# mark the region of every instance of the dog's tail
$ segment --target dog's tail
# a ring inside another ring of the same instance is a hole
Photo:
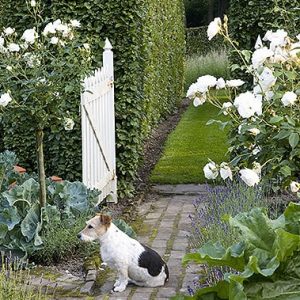
[[[167,265],[165,262],[164,267],[166,276],[165,281],[165,283],[168,282],[169,278],[169,270]]]

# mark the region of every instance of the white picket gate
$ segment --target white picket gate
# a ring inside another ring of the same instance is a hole
[[[108,39],[106,38],[103,55],[103,66],[95,71],[94,75],[86,78],[84,81],[84,90],[81,96],[82,132],[82,167],[83,183],[89,188],[95,188],[101,190],[102,192],[99,198],[99,203],[104,199],[115,202],[117,201],[116,175],[115,126],[114,99],[114,83],[113,56],[112,47]]]

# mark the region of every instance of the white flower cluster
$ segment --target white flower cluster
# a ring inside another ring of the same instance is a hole
[[[203,169],[205,177],[208,179],[216,179],[220,173],[222,180],[226,180],[228,177],[231,181],[233,178],[233,174],[231,169],[229,165],[225,162],[222,162],[219,167],[219,165],[212,161],[211,161],[205,165]],[[241,178],[248,186],[252,186],[257,185],[260,181],[261,168],[260,164],[254,162],[253,169],[245,168],[240,170],[239,173]]]
[[[75,123],[73,120],[74,119],[68,118],[64,118],[64,128],[66,131],[70,131],[73,130]]]
[[[0,106],[3,106],[4,107],[8,105],[8,103],[12,101],[12,99],[9,92],[2,94],[0,98]]]

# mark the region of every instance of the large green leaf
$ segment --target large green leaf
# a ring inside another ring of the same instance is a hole
[[[244,240],[247,240],[248,245],[256,248],[263,249],[267,251],[271,251],[276,236],[273,228],[272,221],[268,218],[263,209],[259,208],[254,208],[249,212],[241,213],[234,217],[235,218],[230,217],[229,220],[230,225],[239,229]]]
[[[300,219],[300,204],[298,203],[296,203],[290,202],[284,213],[285,221],[285,227],[287,231],[296,234],[300,235],[300,225],[299,227]]]
[[[208,242],[195,253],[186,254],[183,259],[183,263],[185,264],[191,261],[198,263],[206,263],[211,266],[228,266],[237,270],[243,270],[245,264],[244,255],[245,245],[243,241],[230,247],[226,250],[219,242],[214,243]]]
[[[9,231],[13,229],[21,220],[21,218],[16,207],[7,207],[9,208],[5,208],[0,211],[0,224],[2,225],[6,225]]]

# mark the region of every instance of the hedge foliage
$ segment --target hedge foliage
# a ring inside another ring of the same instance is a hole
[[[93,48],[94,58],[94,67],[100,66],[102,59],[102,50],[103,42],[107,36],[114,47],[115,63],[116,129],[117,143],[117,167],[119,182],[120,196],[129,195],[133,189],[133,183],[141,159],[143,143],[148,134],[158,121],[172,110],[182,95],[183,87],[184,52],[184,11],[182,1],[178,0],[89,0],[85,1],[65,0],[44,1],[45,7],[45,13],[51,21],[58,18],[69,20],[74,19],[80,20],[83,41],[88,40]],[[69,100],[69,110],[74,118],[76,125],[73,131],[67,132],[62,128],[53,128],[46,135],[45,147],[46,151],[47,175],[55,174],[70,180],[81,179],[81,138],[79,106],[80,102],[79,94]],[[30,120],[22,119],[18,116],[11,116],[10,120],[3,120],[4,126],[4,147],[15,151],[20,159],[20,164],[28,168],[35,169],[35,154],[32,147],[33,137],[30,131]],[[16,0],[10,1],[1,1],[2,8],[0,12],[0,27],[16,27],[20,32],[31,25],[24,16],[26,5]]]
[[[232,36],[239,44],[239,49],[244,49],[253,50],[256,40],[259,34],[263,39],[263,37],[267,30],[285,29],[289,34],[289,36],[294,36],[299,33],[300,23],[300,15],[299,11],[300,7],[299,0],[230,0],[229,21],[229,29]],[[233,52],[231,57],[232,63],[241,63]],[[237,77],[248,79],[242,76],[243,72],[235,72]]]
[[[226,48],[223,39],[218,35],[213,39],[210,41],[208,41],[207,32],[207,26],[202,26],[200,27],[196,27],[186,28],[186,53],[188,56],[199,55],[205,55],[210,52],[213,51],[220,51]]]

